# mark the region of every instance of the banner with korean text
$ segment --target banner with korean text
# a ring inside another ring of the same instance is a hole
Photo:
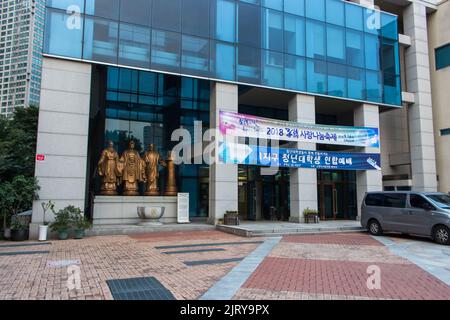
[[[239,137],[259,138],[260,139],[316,143],[323,144],[353,146],[358,147],[368,147],[379,148],[380,145],[378,128],[338,126],[333,126],[313,124],[307,124],[288,121],[277,120],[230,112],[220,111],[219,125],[221,134]]]
[[[221,143],[219,147],[219,162],[225,164],[237,164],[273,167],[302,168],[332,170],[381,170],[381,163],[380,154],[362,153],[347,153],[303,150],[293,149],[264,147],[240,144],[226,143]]]

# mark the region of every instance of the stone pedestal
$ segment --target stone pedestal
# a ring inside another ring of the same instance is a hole
[[[132,197],[116,197],[98,196],[94,198],[93,222],[94,226],[103,225],[115,225],[138,224],[142,222],[137,213],[137,207],[165,207],[164,215],[159,221],[163,223],[177,223],[177,197],[144,197],[140,196]]]

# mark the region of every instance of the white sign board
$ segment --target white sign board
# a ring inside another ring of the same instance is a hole
[[[189,193],[178,193],[177,210],[177,222],[181,224],[186,223],[190,223],[189,218]]]

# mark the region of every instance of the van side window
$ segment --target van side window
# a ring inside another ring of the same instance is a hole
[[[384,198],[383,194],[368,194],[365,200],[366,206],[383,206],[384,204]]]
[[[405,208],[406,206],[406,194],[398,193],[393,193],[389,194],[385,194],[385,201],[384,205],[385,207],[398,208]]]
[[[410,203],[411,207],[417,208],[424,209],[428,206],[430,206],[430,203],[425,199],[421,196],[416,194],[411,194],[410,197]]]

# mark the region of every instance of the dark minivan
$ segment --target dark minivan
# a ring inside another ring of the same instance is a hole
[[[450,245],[450,196],[443,193],[413,192],[371,192],[366,194],[365,198],[362,204],[361,225],[367,228],[372,235],[381,235],[384,231],[389,231],[430,237],[439,244]]]

